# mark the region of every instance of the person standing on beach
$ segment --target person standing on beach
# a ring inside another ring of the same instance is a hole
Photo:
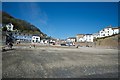
[[[33,46],[35,49],[35,44]]]

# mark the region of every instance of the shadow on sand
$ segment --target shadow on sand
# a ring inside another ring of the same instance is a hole
[[[11,49],[2,49],[2,52],[8,52],[6,51],[17,50],[13,48]]]

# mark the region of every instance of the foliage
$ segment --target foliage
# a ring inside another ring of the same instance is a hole
[[[7,27],[4,26],[2,29],[2,31],[7,31]]]
[[[45,36],[47,35],[42,32],[35,26],[24,20],[17,19],[13,17],[7,13],[6,12],[2,12],[2,24],[4,25],[5,24],[12,23],[14,26],[14,31],[16,29],[22,32],[30,33],[29,32],[32,34],[43,34]]]

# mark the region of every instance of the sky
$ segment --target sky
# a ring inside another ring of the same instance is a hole
[[[22,0],[22,2],[119,2],[119,0]],[[2,2],[21,2],[21,0],[2,0]]]
[[[65,39],[69,37],[75,37],[77,33],[78,34],[91,34],[95,33],[104,28],[110,25],[114,26],[112,27],[117,27],[118,25],[118,3],[116,2],[3,2],[2,5],[2,10],[8,13],[14,17],[17,18],[28,21],[29,22],[39,28],[41,31],[49,36],[56,38]]]

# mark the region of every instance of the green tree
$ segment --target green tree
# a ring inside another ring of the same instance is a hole
[[[7,31],[7,27],[4,26],[2,29],[2,31]]]

